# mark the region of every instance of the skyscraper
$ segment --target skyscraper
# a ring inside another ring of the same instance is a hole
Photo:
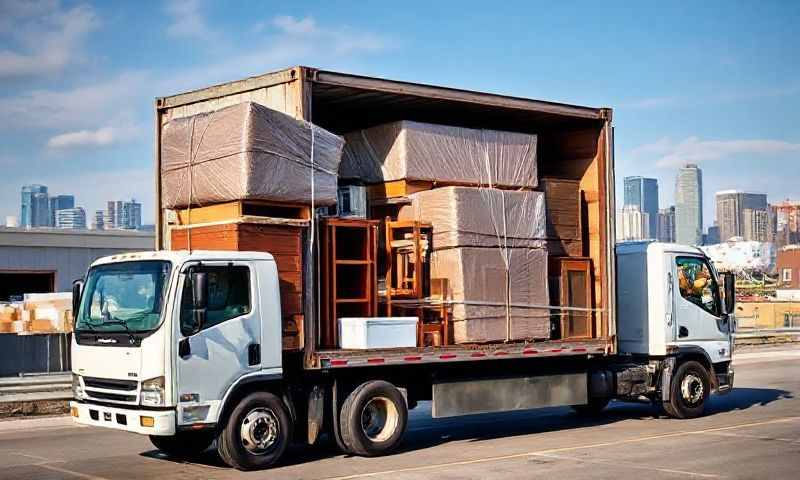
[[[617,240],[622,241],[641,240],[650,238],[649,227],[649,215],[640,211],[638,205],[625,205],[619,213],[617,224]]]
[[[96,210],[94,216],[92,223],[92,230],[105,230],[105,216],[103,210]]]
[[[676,205],[676,242],[691,245],[702,245],[702,227],[703,223],[702,206],[702,171],[694,164],[687,164],[679,169],[676,181],[676,191],[675,195]]]
[[[734,190],[718,191],[715,196],[717,220],[720,230],[720,241],[726,241],[733,237],[742,237],[746,240],[766,241],[768,234],[768,207],[766,194],[745,192]]]
[[[141,204],[132,199],[129,201],[111,201],[107,202],[107,209],[104,221],[105,229],[139,229],[141,226]]]
[[[640,212],[647,214],[648,218],[648,226],[649,236],[655,238],[657,233],[659,204],[658,203],[658,184],[656,179],[637,176],[624,177],[624,205],[636,205]]]
[[[671,206],[664,209],[660,209],[658,213],[658,223],[657,238],[659,242],[675,243],[675,206]]]
[[[21,190],[20,226],[25,227],[35,227],[50,226],[50,221],[49,206],[47,186],[35,184],[24,185]]]
[[[86,217],[84,209],[81,206],[76,208],[60,209],[57,211],[56,222],[56,227],[64,229],[86,229]]]
[[[708,232],[706,236],[706,240],[705,245],[714,245],[720,243],[720,229],[718,225],[713,225],[708,228]]]
[[[51,196],[49,200],[50,226],[56,226],[57,211],[64,209],[70,209],[74,208],[75,204],[73,195],[58,195],[56,196]]]

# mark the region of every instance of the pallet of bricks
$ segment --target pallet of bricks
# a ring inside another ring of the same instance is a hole
[[[5,304],[0,304],[0,333],[28,334],[47,333],[63,333],[72,331],[72,296],[70,292],[57,293],[25,294],[23,302],[17,302]]]
[[[283,348],[288,351],[303,349],[304,303],[312,294],[312,285],[304,279],[311,274],[306,257],[314,208],[335,205],[337,192],[337,174],[343,143],[342,138],[315,126],[255,103],[245,102],[209,113],[174,119],[165,125],[162,134],[162,160],[161,181],[162,205],[173,211],[169,236],[171,249],[255,251],[269,252],[275,259],[279,275],[283,328]]]
[[[457,343],[465,343],[545,339],[550,338],[550,328],[544,194],[534,190],[538,187],[536,135],[490,130],[480,130],[407,121],[400,121],[347,134],[339,178],[367,183],[372,205],[394,205],[397,219],[415,221],[431,225],[433,232],[430,242],[429,274],[432,285],[446,285],[439,295],[451,305],[451,331],[447,336]]]

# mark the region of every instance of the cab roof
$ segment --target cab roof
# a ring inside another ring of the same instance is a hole
[[[270,253],[247,251],[221,251],[199,250],[187,251],[189,250],[162,250],[158,251],[150,251],[130,252],[117,254],[110,256],[102,257],[93,262],[92,266],[121,262],[151,260],[158,260],[169,261],[176,264],[180,264],[190,260],[201,261],[224,260],[249,260],[274,261],[273,257]]]

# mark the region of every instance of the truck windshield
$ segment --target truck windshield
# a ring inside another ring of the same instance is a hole
[[[159,325],[165,295],[171,267],[170,261],[137,261],[95,266],[89,272],[76,321],[75,330],[111,332],[144,332],[152,330]]]

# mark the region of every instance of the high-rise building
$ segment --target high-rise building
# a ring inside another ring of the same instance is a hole
[[[91,228],[94,230],[105,230],[105,212],[102,210],[96,210],[92,221]]]
[[[687,164],[679,169],[676,181],[676,191],[675,196],[676,206],[676,242],[681,244],[696,245],[702,244],[703,223],[702,202],[702,171],[694,164]]]
[[[24,185],[21,190],[20,226],[25,227],[43,227],[50,226],[50,220],[48,194],[47,185],[32,184],[30,185]]]
[[[650,238],[649,229],[649,217],[647,213],[641,212],[637,205],[625,205],[619,213],[617,221],[617,241],[624,241],[641,240]]]
[[[658,226],[658,213],[659,209],[658,198],[658,184],[656,179],[637,176],[629,176],[624,178],[624,205],[637,205],[641,213],[646,213],[648,217],[650,235],[655,237]]]
[[[139,229],[141,226],[141,204],[132,199],[129,201],[111,201],[107,202],[107,209],[104,220],[105,229]]]
[[[50,221],[49,226],[56,226],[57,211],[64,209],[71,209],[75,207],[74,195],[57,195],[49,197],[49,207]]]
[[[726,241],[734,237],[742,237],[746,240],[766,241],[768,234],[768,223],[761,225],[761,221],[768,222],[768,207],[766,194],[745,192],[734,190],[718,191],[715,196],[717,220],[720,230],[720,240]],[[747,214],[748,221],[744,221]],[[754,220],[758,225],[753,224]]]
[[[742,235],[745,240],[753,241],[766,242],[768,237],[768,232],[769,220],[767,210],[755,209],[744,209],[742,213],[743,220],[742,231]]]
[[[61,209],[57,210],[56,223],[55,227],[65,229],[86,229],[86,217],[84,209],[81,206],[76,208]]]
[[[664,209],[660,209],[658,213],[658,218],[657,237],[658,241],[662,242],[675,243],[675,206],[671,206]]]
[[[705,245],[715,245],[720,243],[720,229],[718,225],[713,225],[708,228],[708,231],[706,236],[706,240]]]
[[[770,218],[770,223],[768,231],[768,236],[772,236],[771,241],[774,242],[777,248],[792,244],[800,244],[800,201],[793,201],[787,200],[769,206]]]

